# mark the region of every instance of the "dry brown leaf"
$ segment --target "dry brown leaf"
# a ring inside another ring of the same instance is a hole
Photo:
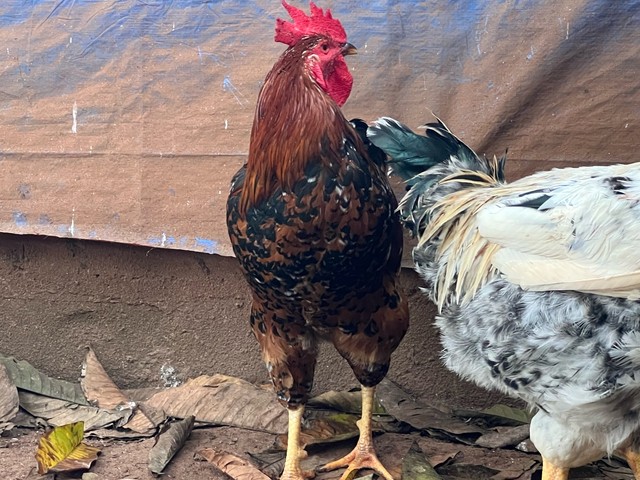
[[[162,411],[169,416],[183,418],[193,415],[197,421],[238,427],[278,434],[288,431],[288,415],[286,409],[279,404],[274,393],[238,379],[221,375],[214,376],[202,376],[188,381],[183,385],[156,393],[143,405]]]
[[[376,387],[376,394],[381,404],[389,414],[397,419],[410,425],[415,429],[426,431],[431,435],[436,437],[459,441],[468,444],[473,444],[478,437],[488,432],[481,428],[464,422],[435,408],[417,401],[411,397],[393,382],[386,378]]]
[[[403,460],[402,467],[402,480],[441,480],[441,478],[433,467],[429,462],[417,442],[414,442]]]
[[[129,430],[124,430],[112,428],[99,428],[86,432],[86,438],[105,439],[121,439],[126,440],[147,438],[155,435],[154,430],[143,434]]]
[[[264,474],[273,479],[279,479],[283,471],[286,457],[286,446],[285,449],[279,448],[274,448],[254,454],[247,452],[248,455],[251,459],[252,463],[256,465]]]
[[[80,385],[65,381],[49,377],[36,369],[36,368],[26,361],[20,361],[11,357],[5,357],[0,355],[0,363],[6,367],[8,375],[18,389],[27,391],[57,399],[65,400],[80,405],[89,405],[80,387]]]
[[[625,480],[634,480],[634,476],[626,461],[620,458],[620,460],[615,454],[610,458],[604,458],[595,463],[595,464],[607,479]]]
[[[350,392],[332,391],[328,391],[309,399],[307,406],[312,408],[321,409],[331,409],[346,413],[361,414],[361,391]],[[374,404],[373,414],[386,414],[385,410],[377,400]]]
[[[132,409],[134,412],[132,417],[123,427],[138,433],[147,434],[155,429],[156,425],[144,412],[137,408],[136,402],[131,402],[126,396],[111,379],[99,361],[94,351],[88,346],[81,376],[81,387],[88,401],[92,404],[106,410]]]
[[[336,413],[320,418],[309,419],[305,421],[300,434],[300,442],[302,446],[318,445],[338,442],[357,437],[360,433],[356,423],[360,416],[344,413]],[[275,447],[285,450],[287,445],[287,434],[277,435],[275,442]],[[374,427],[374,431],[380,431],[380,429]]]
[[[18,391],[14,383],[10,377],[4,365],[0,363],[0,424],[12,420],[17,414],[19,410],[19,402]]]
[[[454,444],[427,437],[422,437],[417,441],[420,447],[425,453],[440,475],[444,477],[459,478],[484,478],[496,480],[529,480],[539,465],[538,457],[513,450],[501,450],[497,451],[459,444]],[[451,457],[443,464],[438,464],[436,460],[437,455],[448,455]]]
[[[495,430],[483,435],[476,440],[476,445],[487,448],[503,448],[517,445],[525,440],[529,437],[529,425],[527,424],[514,427],[497,427]]]
[[[60,400],[24,391],[19,391],[20,404],[22,408],[35,417],[42,418],[46,420],[49,425],[58,426],[83,421],[85,426],[85,431],[87,431],[114,425],[119,426],[127,421],[131,414],[131,410],[112,411],[108,411],[95,407],[74,404],[64,400]]]
[[[203,448],[196,452],[223,472],[231,477],[235,480],[270,480],[270,478],[259,470],[248,461],[230,453],[216,450],[212,448]]]
[[[149,452],[149,470],[156,474],[161,474],[164,469],[174,456],[182,447],[191,433],[194,425],[194,417],[192,416],[185,419],[169,423],[158,436],[155,444]]]
[[[272,395],[274,395],[272,386],[270,390],[265,388],[261,385],[255,385],[240,378],[222,374],[223,373],[217,373],[213,375],[201,375],[198,377],[192,379],[187,382],[191,385],[203,387],[214,387],[223,383],[231,383],[247,387],[270,391]]]

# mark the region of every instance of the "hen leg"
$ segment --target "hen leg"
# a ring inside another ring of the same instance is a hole
[[[351,453],[340,459],[325,465],[319,469],[320,472],[333,470],[338,468],[347,467],[340,480],[349,480],[353,478],[358,470],[368,468],[373,470],[388,480],[393,480],[393,478],[377,457],[373,443],[372,432],[372,412],[373,408],[375,387],[368,387],[362,386],[362,414],[360,419],[357,423],[360,431],[359,439],[356,446]]]
[[[569,469],[557,466],[547,460],[543,457],[542,480],[568,480],[569,476]]]

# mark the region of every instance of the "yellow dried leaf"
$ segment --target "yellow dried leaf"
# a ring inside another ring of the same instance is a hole
[[[95,461],[100,450],[82,443],[84,432],[84,422],[78,422],[57,427],[43,435],[39,441],[39,446],[35,456],[38,464],[38,473],[42,475],[51,472],[67,472],[77,470],[90,468],[91,464]]]

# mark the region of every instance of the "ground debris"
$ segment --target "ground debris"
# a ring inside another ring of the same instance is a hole
[[[9,408],[13,419],[0,425],[0,471],[9,472],[7,478],[31,478],[39,428],[79,420],[85,420],[84,434],[90,444],[98,447],[104,452],[90,470],[101,479],[149,479],[148,464],[164,437],[168,443],[152,471],[169,474],[176,478],[203,478],[255,480],[280,477],[284,463],[288,414],[270,389],[223,375],[202,376],[187,381],[178,387],[140,390],[131,394],[122,392],[110,379],[90,349],[82,382],[87,399],[96,406],[90,406],[82,394],[81,403],[34,393],[17,385],[20,410],[14,415],[15,405]],[[380,459],[395,477],[416,480],[429,479],[456,480],[460,479],[529,480],[540,473],[541,460],[528,436],[529,412],[500,405],[481,411],[455,411],[414,398],[386,378],[378,387],[374,417],[375,443]],[[360,391],[326,393],[310,400],[301,437],[309,455],[302,462],[303,468],[312,470],[349,452],[354,446],[359,433],[356,423],[360,415]],[[624,460],[613,457],[572,471],[572,478],[633,479]],[[136,411],[154,426],[144,434],[127,428]],[[167,418],[177,419],[168,421],[155,447],[151,438],[159,422]],[[336,480],[342,471],[318,473],[317,480]],[[73,397],[77,396],[79,385],[66,382],[63,389]],[[12,365],[21,365],[21,371],[31,371],[32,367],[12,359]],[[365,470],[358,474],[365,479],[372,472]],[[192,431],[195,421],[199,427]],[[207,461],[194,462],[194,458]]]

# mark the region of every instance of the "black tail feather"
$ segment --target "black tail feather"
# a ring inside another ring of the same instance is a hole
[[[417,236],[427,222],[429,207],[432,203],[425,195],[442,176],[457,170],[481,171],[489,174],[499,181],[503,181],[504,157],[490,162],[480,157],[462,141],[456,137],[442,121],[436,117],[436,122],[425,125],[425,136],[420,136],[399,122],[388,117],[381,117],[367,130],[367,134],[372,143],[383,150],[390,157],[389,164],[392,173],[404,179],[407,184],[407,192],[399,205],[402,222]],[[451,168],[429,170],[451,161]]]
[[[389,162],[393,174],[396,174],[412,185],[411,179],[432,167],[447,161],[453,156],[465,162],[475,163],[479,159],[474,151],[457,138],[440,119],[425,126],[425,136],[418,135],[401,123],[389,117],[383,117],[378,120],[368,129],[367,134],[373,144],[385,151],[390,158]]]

